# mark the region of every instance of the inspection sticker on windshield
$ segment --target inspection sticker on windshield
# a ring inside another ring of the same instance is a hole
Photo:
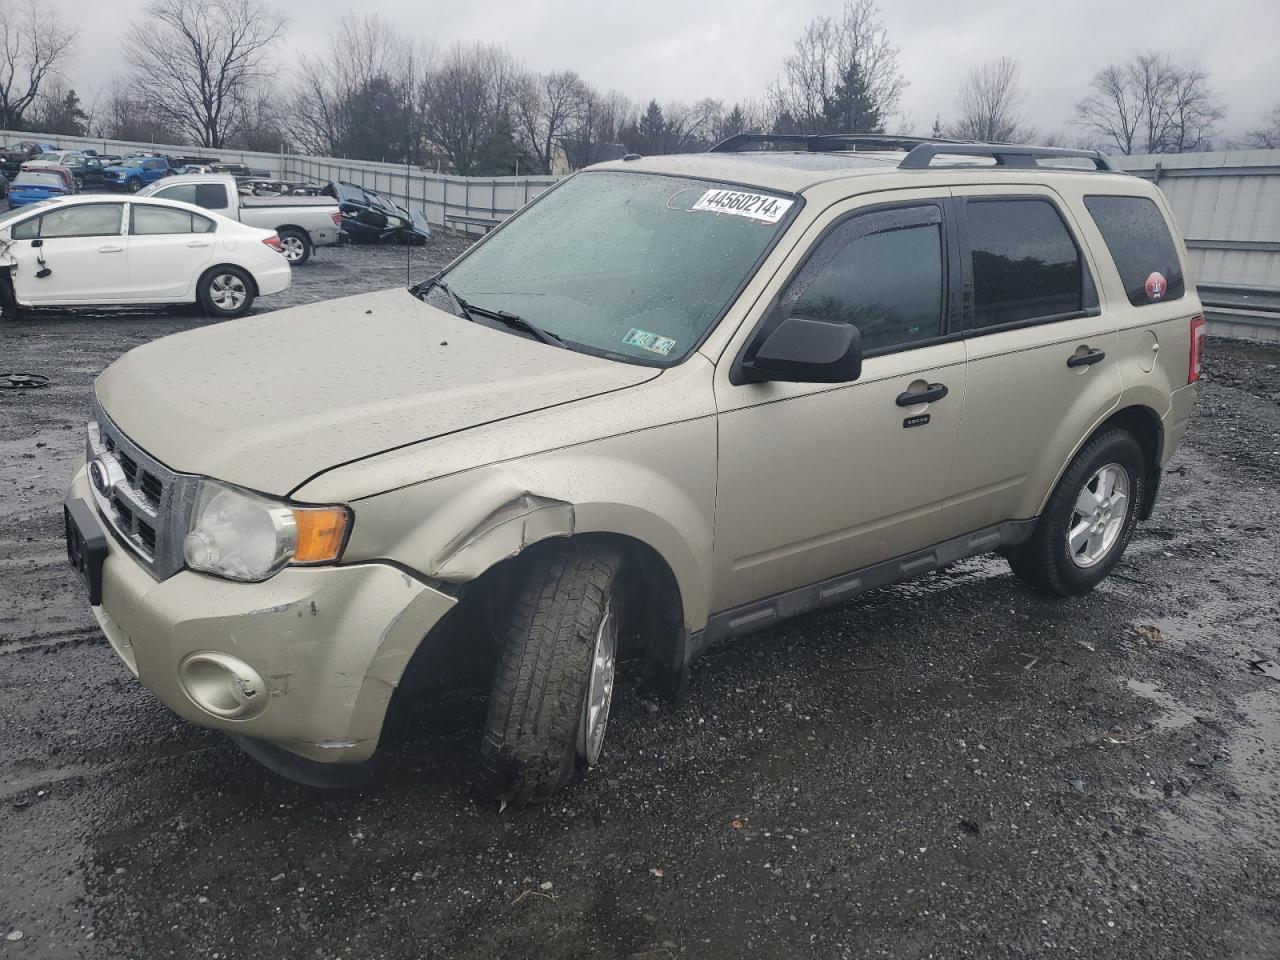
[[[721,189],[710,189],[693,205],[692,210],[699,211],[708,211],[746,217],[751,219],[770,224],[777,223],[786,213],[794,201],[767,195]]]
[[[676,343],[675,339],[665,337],[635,328],[631,328],[623,339],[623,343],[665,356],[669,355]]]

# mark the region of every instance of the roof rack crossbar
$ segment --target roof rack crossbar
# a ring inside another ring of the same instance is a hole
[[[997,166],[1022,168],[1035,167],[1038,159],[1083,159],[1092,161],[1096,171],[1109,171],[1114,169],[1105,155],[1097,151],[1049,147],[1028,146],[1004,144],[958,143],[948,145],[934,142],[926,142],[914,147],[899,164],[900,169],[929,169],[936,156],[978,156],[992,158]]]
[[[735,153],[754,146],[773,144],[790,146],[796,149],[812,152],[834,152],[850,150],[909,150],[919,145],[960,143],[964,141],[880,134],[823,134],[815,135],[742,133],[730,137],[711,147],[708,152]]]

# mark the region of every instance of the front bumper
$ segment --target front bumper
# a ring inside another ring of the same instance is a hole
[[[375,563],[313,568],[291,567],[262,583],[236,583],[185,570],[159,582],[113,537],[109,536],[109,552],[102,569],[102,604],[91,608],[113,648],[138,679],[175,712],[194,723],[268,743],[290,753],[319,763],[357,763],[368,759],[376,748],[389,701],[411,656],[435,624],[453,607],[455,600],[391,565]],[[186,692],[179,668],[193,653],[225,654],[251,666],[266,683],[266,706],[250,719],[227,719],[202,708]],[[74,475],[69,496],[95,507],[83,466]]]

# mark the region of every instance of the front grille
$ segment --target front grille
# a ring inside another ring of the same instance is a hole
[[[124,544],[157,579],[165,579],[184,567],[181,545],[186,532],[198,481],[195,476],[175,472],[149,455],[125,436],[94,402],[95,420],[87,424],[86,457],[90,467],[90,484],[98,510],[118,540]]]

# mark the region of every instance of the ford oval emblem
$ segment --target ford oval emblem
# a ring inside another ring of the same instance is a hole
[[[105,496],[109,494],[109,471],[107,465],[100,459],[94,459],[89,466],[89,478],[94,488],[101,494]]]

